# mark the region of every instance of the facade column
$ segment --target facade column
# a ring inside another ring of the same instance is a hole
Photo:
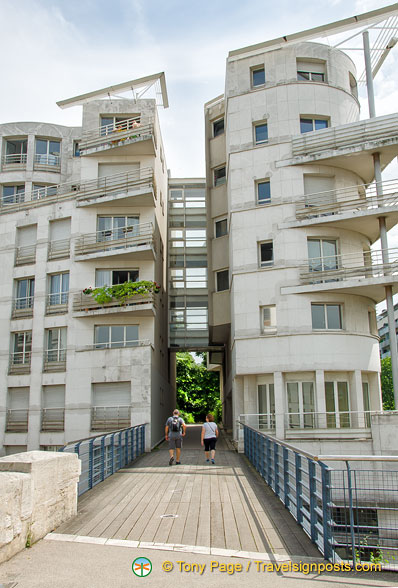
[[[279,439],[285,439],[285,421],[284,423],[286,409],[285,408],[285,396],[283,376],[282,372],[274,372],[274,386],[275,408],[275,436]]]
[[[326,411],[325,386],[324,370],[316,370],[316,409],[318,413],[316,421],[315,428],[326,428],[327,424]]]
[[[238,422],[240,415],[244,413],[244,400],[243,381],[243,377],[235,377],[232,384],[232,415],[233,423],[232,421],[233,431],[233,439],[238,439],[238,451],[241,452],[243,451],[243,429],[242,432]]]
[[[365,427],[364,405],[363,401],[362,378],[362,374],[360,370],[356,370],[351,374],[350,391],[350,410],[357,414],[352,414],[351,421],[351,428],[361,428]]]

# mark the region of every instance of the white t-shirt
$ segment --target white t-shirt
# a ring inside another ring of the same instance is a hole
[[[216,423],[212,422],[205,422],[203,426],[205,431],[204,438],[207,439],[216,437],[217,426]]]

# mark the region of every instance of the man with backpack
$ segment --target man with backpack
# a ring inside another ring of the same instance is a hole
[[[173,412],[173,416],[169,417],[166,423],[165,430],[165,437],[166,441],[169,441],[169,453],[170,457],[169,462],[170,467],[174,461],[174,449],[176,452],[176,465],[180,465],[180,458],[182,443],[182,439],[185,435],[186,431],[186,426],[183,420],[179,415],[179,412],[176,408]]]

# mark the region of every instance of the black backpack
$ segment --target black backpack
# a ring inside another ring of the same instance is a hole
[[[172,417],[171,431],[174,432],[179,432],[181,427],[180,418],[176,416]]]

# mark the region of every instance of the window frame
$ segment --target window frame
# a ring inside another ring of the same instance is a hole
[[[252,89],[264,86],[266,82],[265,69],[265,65],[261,64],[255,66],[252,66],[250,69],[251,87]],[[254,74],[257,72],[264,72],[264,81],[260,83],[254,83]]]
[[[228,221],[227,217],[225,217],[214,221],[214,238],[218,239],[228,235],[229,233]],[[225,225],[226,229],[224,233],[218,235],[217,232],[217,227],[220,223],[224,223],[225,221]]]
[[[277,331],[276,310],[276,305],[260,305],[260,327],[261,333],[266,335],[274,333]],[[264,322],[264,310],[270,310],[270,326],[265,326]]]
[[[341,303],[328,302],[326,303],[319,302],[311,303],[312,330],[317,331],[340,331],[344,330],[343,325],[343,304]],[[329,327],[328,324],[329,324],[328,311],[327,312],[328,307],[338,307],[339,311],[339,317],[340,327]],[[323,327],[314,327],[314,316],[312,310],[315,306],[319,307],[323,307],[323,318],[325,326]]]
[[[21,184],[2,184],[1,189],[1,205],[6,205],[24,202],[25,200],[25,194],[26,190],[25,187],[25,183]],[[5,195],[4,190],[8,188],[12,188],[13,190],[12,194]]]
[[[230,287],[229,286],[229,268],[224,269],[214,272],[216,273],[215,286],[216,284],[216,292],[222,292],[229,291]],[[218,276],[221,274],[225,274],[226,273],[227,275],[227,288],[219,289],[219,280]]]
[[[268,131],[268,122],[269,121],[266,120],[262,121],[258,121],[253,123],[253,141],[255,145],[262,145],[267,144],[269,140]],[[257,131],[260,127],[264,127],[266,130],[266,139],[257,139]]]
[[[43,165],[55,167],[59,167],[61,159],[61,148],[62,140],[57,138],[50,138],[35,136],[35,146],[34,157],[35,163],[39,165]],[[37,153],[37,147],[38,141],[46,142],[46,153]],[[52,143],[59,145],[59,151],[54,153],[50,151],[50,144]]]
[[[45,329],[45,359],[46,363],[57,363],[63,361],[65,361],[66,357],[67,341],[67,326],[61,326],[59,327],[51,327]],[[53,348],[50,348],[50,332],[57,331],[57,335],[56,340],[57,345]],[[53,352],[55,356],[55,359],[51,358]],[[63,338],[64,347],[61,346],[62,340]]]
[[[270,267],[274,265],[274,245],[273,240],[264,240],[266,241],[262,241],[258,242],[259,267],[261,268],[265,268]],[[271,244],[272,246],[272,259],[270,260],[264,261],[263,262],[261,252],[262,254],[262,250],[261,246],[266,244]]]
[[[289,429],[314,429],[316,424],[316,418],[315,420],[317,403],[316,388],[316,382],[313,380],[298,380],[286,382],[286,404]],[[293,385],[297,385],[297,396],[299,410],[296,412],[290,412],[289,391],[289,385]],[[312,384],[312,410],[304,411],[305,406],[304,397],[304,384]]]
[[[223,185],[226,184],[226,166],[224,163],[224,165],[217,167],[213,169],[213,184],[215,188]],[[217,172],[224,169],[224,176],[221,177],[221,179],[216,177]]]
[[[224,134],[225,134],[225,117],[223,116],[213,121],[212,122],[212,138],[215,138]],[[217,125],[217,123],[221,123],[222,120],[222,130],[217,132],[215,132],[215,125]]]
[[[262,206],[271,203],[271,185],[270,179],[265,178],[265,179],[258,180],[255,182],[256,198],[256,204]],[[268,185],[269,197],[270,198],[264,199],[260,199],[259,196],[259,186],[261,185]]]
[[[259,429],[267,430],[271,429],[275,429],[275,387],[273,382],[269,382],[271,383],[257,384],[257,406],[258,414],[263,416],[261,418],[259,415]],[[266,412],[261,412],[260,407],[261,403],[266,405]]]
[[[139,329],[140,325],[138,324],[130,325],[132,324],[117,325],[119,324],[101,324],[97,325],[94,325],[94,349],[117,349],[131,347],[137,347],[139,339]],[[123,328],[123,341],[112,341],[112,327]],[[97,335],[99,328],[106,328],[108,331],[107,341],[101,342],[97,341]],[[137,327],[137,338],[129,340],[127,338],[127,327]]]
[[[59,272],[51,274],[48,274],[48,306],[54,306],[68,304],[70,283],[70,274],[69,270],[64,272]],[[58,290],[52,291],[52,286],[53,278],[57,277],[59,275],[59,284],[60,286]],[[65,289],[64,281],[68,281],[67,282],[67,289]],[[64,276],[68,276],[66,280]],[[54,303],[54,299],[56,300]]]
[[[326,74],[323,72],[308,71],[302,70],[297,70],[297,81],[305,81],[303,82],[309,81],[321,83],[326,83]],[[309,76],[307,80],[307,78],[301,79],[303,78],[299,78],[299,74],[308,74]],[[324,78],[321,80],[317,80],[312,77],[313,75],[317,76],[321,76]]]
[[[330,117],[321,115],[300,115],[299,121],[300,125],[300,134],[305,134],[309,132],[313,132],[327,129],[331,127],[331,121]],[[312,130],[302,130],[302,123],[311,121],[312,125]],[[320,122],[325,122],[327,126],[320,128],[316,129],[316,124]]]

